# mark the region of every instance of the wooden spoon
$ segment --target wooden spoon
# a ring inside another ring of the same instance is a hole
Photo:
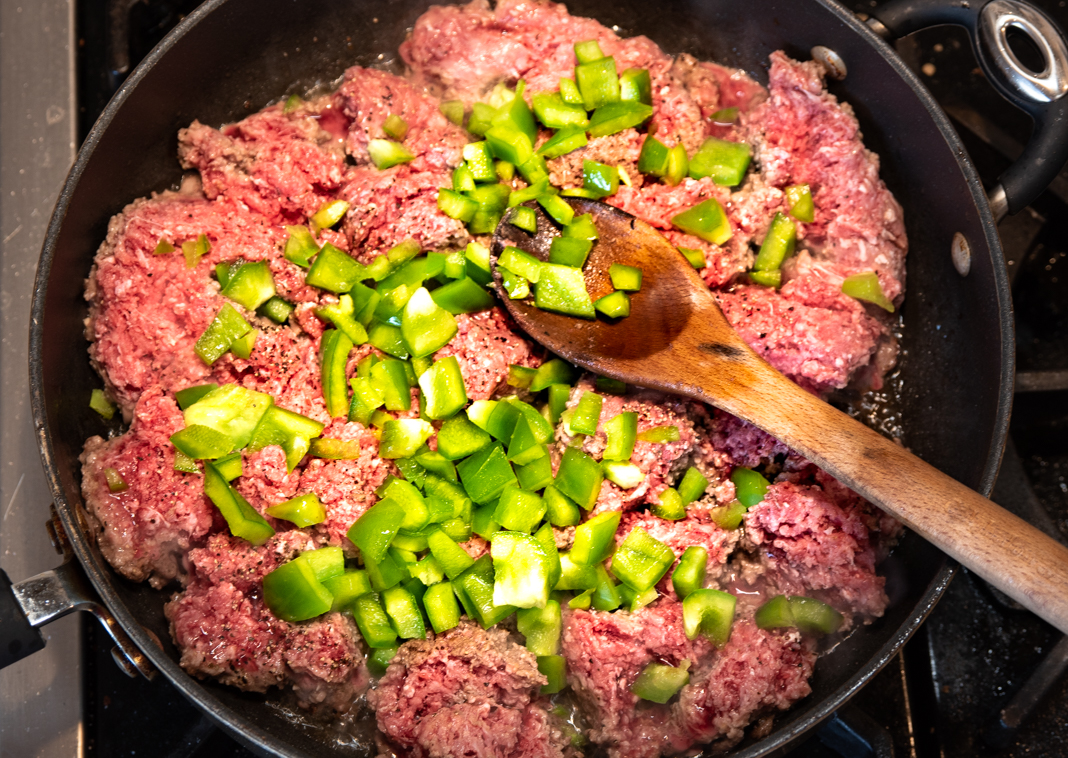
[[[530,336],[561,357],[601,375],[631,384],[695,398],[713,405],[759,427],[807,458],[1036,614],[1068,634],[1068,549],[1032,526],[944,474],[901,447],[797,386],[756,354],[730,326],[707,286],[686,260],[659,232],[631,215],[600,202],[569,199],[577,214],[592,213],[599,237],[586,264],[587,289],[594,300],[612,291],[607,268],[612,262],[639,267],[643,272],[642,290],[633,297],[630,316],[612,324],[602,318],[591,321],[536,309],[530,303],[507,298],[494,264],[505,244],[518,247],[545,261],[556,229],[538,208],[538,233],[527,233],[504,221],[497,229],[492,253],[499,294],[514,318]]]

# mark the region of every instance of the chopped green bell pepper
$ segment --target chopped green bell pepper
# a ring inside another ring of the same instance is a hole
[[[426,639],[426,632],[421,611],[417,601],[413,594],[402,587],[393,587],[382,592],[382,599],[385,611],[393,628],[400,639]]]
[[[699,499],[704,493],[707,488],[709,483],[706,477],[695,467],[691,466],[687,470],[677,488],[684,506],[689,504]]]
[[[799,221],[810,223],[814,222],[814,204],[809,184],[800,184],[786,187],[785,194],[789,214]]]
[[[360,570],[349,570],[341,574],[327,578],[322,581],[323,586],[331,593],[333,599],[330,611],[340,611],[348,609],[356,598],[373,591],[366,571]]]
[[[659,502],[653,506],[653,513],[660,518],[667,520],[680,520],[686,517],[685,503],[683,501],[677,490],[673,488],[667,488],[659,495]]]
[[[275,532],[263,517],[233,488],[210,462],[204,464],[204,491],[220,511],[227,523],[232,534],[242,538],[254,545],[260,545],[267,541]]]
[[[251,325],[229,303],[225,303],[220,309],[206,330],[198,339],[194,346],[194,350],[205,364],[211,365],[231,349],[235,341],[252,331]]]
[[[706,579],[708,554],[707,549],[700,546],[688,546],[684,552],[671,576],[672,586],[677,596],[681,599],[702,588]]]
[[[881,287],[877,274],[873,270],[848,276],[843,282],[841,288],[844,294],[857,299],[872,303],[891,313],[895,311],[893,303],[886,296]]]
[[[497,606],[514,606],[518,608],[544,608],[549,598],[549,577],[551,563],[543,545],[531,535],[512,531],[498,531],[493,536],[491,547],[494,571],[493,604]]]
[[[596,502],[599,495],[603,478],[603,472],[600,465],[592,458],[576,448],[569,448],[563,455],[556,475],[555,486],[561,493],[569,497],[586,510],[590,510]]]
[[[713,522],[722,529],[727,530],[733,530],[739,527],[747,511],[747,507],[738,500],[735,500],[726,505],[716,507],[710,510],[709,515]]]
[[[323,522],[326,518],[326,512],[318,497],[315,493],[305,493],[283,502],[268,507],[266,511],[268,515],[291,522],[300,528],[311,526]]]
[[[457,465],[457,470],[466,493],[476,503],[481,504],[490,502],[498,498],[507,486],[518,483],[515,475],[500,444],[493,444],[474,454]]]
[[[786,258],[793,254],[796,240],[796,226],[794,222],[780,212],[776,212],[755,259],[753,268],[758,272],[778,270]]]
[[[595,310],[610,318],[623,318],[629,316],[630,312],[630,299],[627,292],[617,291],[609,294],[594,301]]]
[[[396,165],[412,161],[416,157],[400,143],[384,139],[371,139],[368,144],[368,152],[372,161],[377,168],[384,170]]]
[[[361,633],[369,647],[373,649],[388,648],[394,647],[397,639],[397,635],[381,603],[379,593],[371,592],[360,596],[353,602],[353,616]]]
[[[517,612],[517,630],[524,636],[526,648],[536,656],[548,656],[557,654],[562,628],[561,606],[556,600],[548,599],[543,607],[532,607],[520,608]]]
[[[750,469],[742,467],[737,467],[732,471],[731,480],[735,485],[737,499],[748,508],[754,506],[763,501],[770,483],[759,473]]]
[[[460,607],[453,590],[451,582],[445,581],[429,586],[423,596],[423,603],[433,630],[439,634],[456,626],[460,619]]]
[[[237,384],[225,384],[211,391],[183,411],[183,417],[187,426],[198,424],[209,427],[229,437],[233,443],[233,449],[240,449],[248,445],[257,427],[273,404],[273,398],[267,394],[247,389]]]
[[[591,137],[599,137],[611,135],[632,127],[636,128],[651,118],[653,111],[651,106],[638,102],[629,101],[608,103],[597,108],[591,117],[588,132]]]
[[[536,151],[537,156],[547,159],[553,159],[572,152],[588,145],[588,140],[584,126],[566,127],[559,130]]]
[[[580,524],[576,527],[573,545],[570,552],[571,560],[582,565],[598,565],[611,554],[614,543],[614,537],[620,521],[621,513],[617,511],[610,511],[595,516]]]
[[[539,308],[574,316],[591,319],[595,317],[595,309],[586,289],[584,276],[581,270],[569,266],[547,263],[543,265],[541,277],[535,288],[535,305]]]
[[[631,686],[630,691],[639,698],[664,705],[675,696],[682,687],[689,683],[689,669],[690,663],[687,659],[678,667],[657,663],[650,663],[642,671]]]
[[[296,559],[282,565],[263,577],[263,600],[275,616],[285,621],[296,622],[314,618],[331,610],[333,599],[332,595],[315,576],[312,565],[307,562]]]
[[[722,207],[716,199],[711,198],[671,218],[672,224],[683,231],[717,245],[722,245],[733,235],[728,218]]]
[[[620,545],[612,559],[612,573],[619,579],[637,592],[643,592],[653,587],[666,572],[675,560],[674,552],[663,543],[652,537],[640,527],[635,527]]]
[[[552,525],[560,527],[572,526],[578,524],[581,519],[581,512],[577,504],[564,495],[554,486],[545,486],[543,497],[547,510],[547,519]]]
[[[741,184],[750,162],[751,150],[748,144],[719,139],[713,137],[706,140],[701,147],[689,162],[689,175],[696,179],[710,177],[716,184],[731,187]]]
[[[390,419],[384,422],[379,448],[379,456],[385,459],[390,459],[411,457],[427,440],[433,432],[433,426],[428,422],[421,419]]]
[[[365,268],[348,254],[329,243],[325,243],[312,263],[305,279],[306,284],[338,294],[345,293],[352,289],[355,284],[365,277]]]
[[[633,452],[637,437],[637,412],[622,412],[605,423],[604,428],[608,439],[602,457],[602,461],[629,461]]]
[[[728,592],[712,589],[695,589],[687,595],[683,601],[683,610],[684,630],[688,639],[695,639],[699,633],[703,633],[720,647],[727,643],[733,622],[737,598]]]
[[[321,355],[322,391],[327,411],[332,418],[346,416],[349,408],[348,386],[345,372],[349,354],[354,346],[352,340],[340,330],[329,329],[324,332],[321,339]]]

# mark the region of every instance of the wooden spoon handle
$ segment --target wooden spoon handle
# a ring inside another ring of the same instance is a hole
[[[1063,632],[1068,633],[1068,549],[1039,530],[916,457],[907,450],[798,387],[747,350],[745,355],[690,356],[694,384],[709,402],[760,427],[837,478],[842,483],[891,514],[956,560]],[[692,347],[709,353],[707,342]]]

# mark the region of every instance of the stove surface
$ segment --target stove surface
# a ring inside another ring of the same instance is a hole
[[[109,28],[107,9],[115,1],[47,2],[17,10],[5,0],[0,6],[0,28],[4,105],[0,142],[3,194],[0,200],[2,252],[2,371],[0,458],[0,565],[17,581],[56,563],[43,531],[48,497],[32,440],[26,392],[9,390],[25,383],[25,338],[33,266],[54,197],[73,155],[73,142],[83,138],[123,74],[122,51],[99,43]],[[918,635],[836,717],[789,752],[790,758],[837,756],[918,757],[1068,756],[1068,678],[1056,674],[1068,664],[1068,646],[1058,633],[962,569]],[[218,729],[166,682],[126,678],[110,659],[111,642],[93,620],[67,621],[49,627],[48,663],[31,658],[0,674],[0,754],[54,757],[89,754],[106,757],[148,754],[189,758],[255,755]],[[1063,540],[1068,538],[1068,318],[1068,178],[1065,174],[1030,208],[1000,224],[1016,301],[1019,376],[1010,447],[993,498]],[[992,183],[1027,138],[1030,122],[1003,102],[980,76],[962,31],[942,26],[898,42],[898,50],[950,114],[985,181]],[[152,0],[130,3],[128,57],[132,66],[197,2]],[[12,98],[12,65],[62,78],[73,93],[74,53],[64,39],[77,29],[77,112],[72,101],[57,111]],[[42,28],[53,49],[66,49],[67,63],[17,61],[10,36]],[[26,127],[35,112],[47,129],[70,135],[64,148],[45,148],[32,141],[42,124]],[[1037,4],[1068,28],[1065,0],[1035,0]],[[1034,672],[1051,672],[1052,684],[1038,696],[1025,686]],[[60,700],[67,709],[57,730],[39,722]],[[879,2],[846,2],[848,7],[863,15]],[[35,178],[31,186],[18,171],[28,169]]]

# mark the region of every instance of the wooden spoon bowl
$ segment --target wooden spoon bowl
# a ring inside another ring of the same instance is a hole
[[[558,229],[538,208],[538,230],[532,235],[504,221],[498,226],[491,255],[498,292],[515,320],[534,339],[558,355],[593,372],[631,384],[695,398],[715,406],[761,428],[807,458],[1063,632],[1068,633],[1068,548],[792,382],[762,359],[735,333],[702,279],[676,248],[650,225],[604,203],[580,199],[569,199],[577,214],[591,213],[599,235],[585,266],[587,289],[594,300],[612,291],[607,268],[615,262],[643,270],[642,290],[631,295],[631,316],[617,320],[585,320],[537,309],[529,302],[509,299],[501,283],[495,260],[506,245],[517,247],[544,261]]]

